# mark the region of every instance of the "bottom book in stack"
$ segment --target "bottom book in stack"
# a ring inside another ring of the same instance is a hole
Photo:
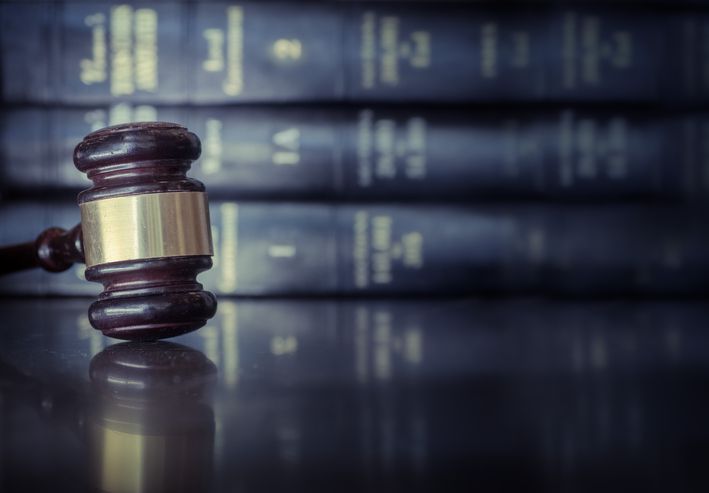
[[[288,203],[212,202],[210,206],[215,253],[213,269],[199,276],[206,288],[222,295],[270,296],[285,295],[430,295],[482,293],[537,293],[571,295],[680,295],[709,293],[709,230],[702,210],[664,206],[612,205],[581,205],[569,206],[526,204],[461,206]],[[9,202],[0,207],[0,245],[31,240],[44,228],[55,225],[69,228],[79,221],[79,207],[70,203],[37,203]],[[81,267],[61,274],[35,272],[14,274],[0,279],[1,293],[73,295],[97,293],[101,286],[84,281]]]

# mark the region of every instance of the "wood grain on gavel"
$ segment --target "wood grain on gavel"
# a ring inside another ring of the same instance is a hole
[[[85,262],[87,267],[85,274],[88,280],[102,283],[105,289],[89,309],[89,318],[93,326],[108,336],[124,339],[158,339],[182,334],[203,326],[216,312],[216,298],[196,281],[197,274],[212,267],[212,247],[206,193],[203,183],[185,176],[192,162],[199,157],[201,149],[199,138],[178,124],[153,122],[113,126],[90,134],[74,149],[75,166],[92,180],[93,186],[79,194],[78,203],[81,210],[81,224],[68,231],[52,227],[41,233],[35,241],[0,249],[0,274],[36,267],[53,272],[66,271],[74,262]]]

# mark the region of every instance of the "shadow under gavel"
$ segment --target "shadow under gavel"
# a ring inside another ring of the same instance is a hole
[[[40,267],[51,272],[61,272],[77,262],[86,262],[86,280],[102,283],[104,290],[89,308],[89,319],[93,327],[110,337],[132,340],[152,340],[179,335],[202,327],[216,312],[216,298],[196,281],[197,274],[211,268],[213,251],[207,197],[203,183],[186,176],[191,164],[202,153],[199,138],[184,127],[172,123],[151,122],[119,125],[90,133],[74,150],[74,163],[94,184],[78,195],[82,223],[68,231],[54,227],[46,229],[32,242],[0,248],[0,274]]]

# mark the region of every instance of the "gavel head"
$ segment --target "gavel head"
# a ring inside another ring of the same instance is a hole
[[[151,340],[174,336],[200,328],[216,312],[216,299],[212,293],[204,291],[196,279],[197,274],[211,267],[213,251],[206,194],[203,184],[186,176],[192,161],[200,157],[201,145],[197,136],[178,124],[153,122],[120,125],[106,128],[90,134],[75,148],[74,163],[93,182],[93,186],[79,194],[78,201],[81,211],[81,223],[87,280],[103,283],[104,290],[89,309],[89,318],[93,326],[108,336],[123,339]]]

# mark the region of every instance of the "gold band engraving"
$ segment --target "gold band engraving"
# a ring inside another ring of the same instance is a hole
[[[139,260],[152,258],[195,255],[213,255],[208,207],[205,192],[168,192],[109,198],[84,203],[80,206],[86,266],[130,260]]]

